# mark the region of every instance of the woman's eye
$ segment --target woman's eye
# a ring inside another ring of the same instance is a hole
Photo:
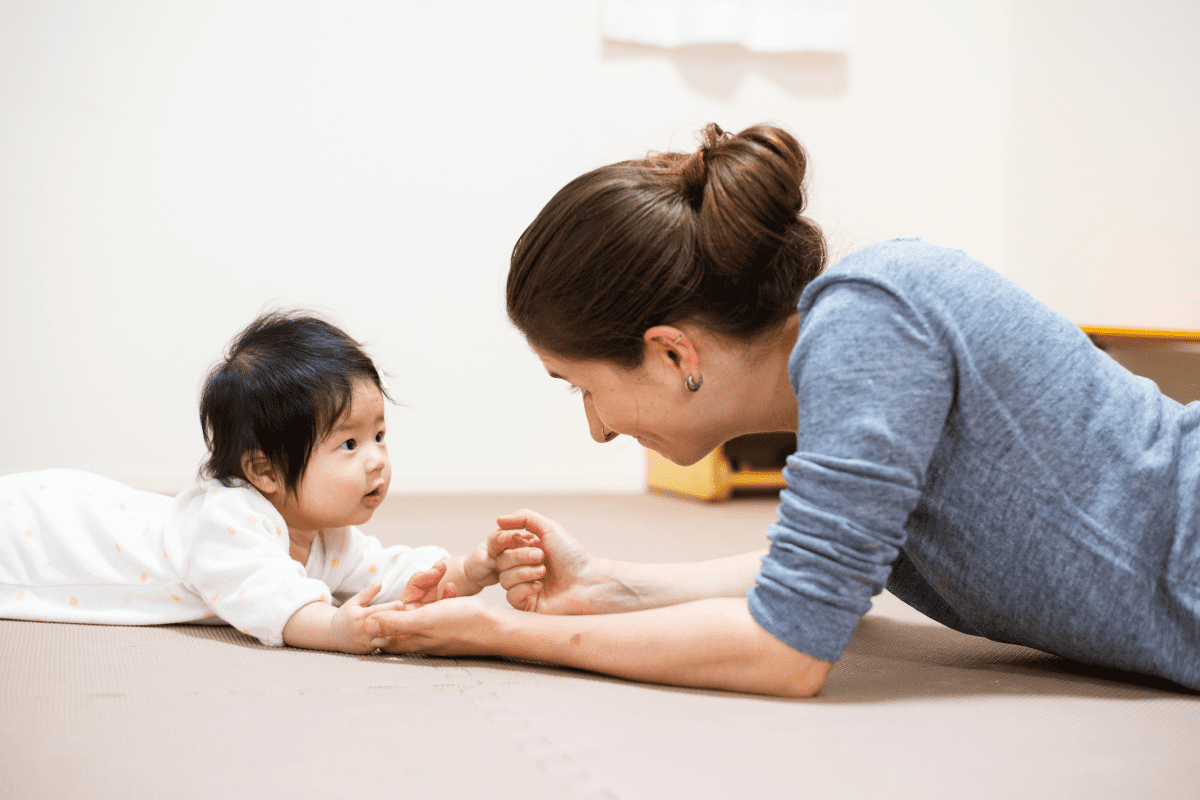
[[[583,391],[579,387],[569,383],[568,388],[568,392],[572,394],[579,394]]]
[[[341,448],[351,451],[355,450],[357,446],[356,440],[352,439],[349,439],[342,443]]]

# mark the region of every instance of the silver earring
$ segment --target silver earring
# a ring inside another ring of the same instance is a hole
[[[683,335],[682,332],[672,344],[677,345],[681,340]]]
[[[694,381],[692,375],[689,374],[685,381],[685,387],[692,392],[697,392],[703,384],[704,380],[703,376],[700,377],[698,381]]]

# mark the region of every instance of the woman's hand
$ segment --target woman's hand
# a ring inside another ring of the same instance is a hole
[[[512,570],[519,567],[531,567],[540,578],[543,553],[538,547],[538,538],[532,533],[517,529],[501,529],[495,531],[466,558],[463,565],[463,571],[468,580],[480,588],[497,583],[503,570]]]
[[[755,583],[766,549],[704,561],[667,564],[617,561],[593,556],[557,523],[533,511],[523,510],[497,519],[501,530],[524,530],[537,536],[544,559],[545,571],[532,560],[525,561],[502,554],[497,560],[500,570],[500,583],[506,589],[509,603],[519,610],[559,615],[608,614],[644,610],[715,597],[745,597]]]
[[[540,570],[544,553],[536,546],[539,542],[534,534],[519,530],[496,530],[467,556],[457,556],[442,562],[442,572],[440,576],[440,599],[476,595],[482,588],[499,582],[501,571],[526,566]],[[438,595],[426,592],[420,597],[421,605],[439,599]],[[423,578],[422,586],[428,591],[428,578]]]
[[[445,598],[438,602],[410,610],[388,609],[375,613],[366,624],[366,631],[381,650],[392,653],[416,653],[447,656],[468,655],[493,655],[496,651],[485,643],[493,638],[498,627],[487,606],[474,599],[466,598]]]
[[[538,564],[514,550],[505,551],[498,559],[500,583],[506,590],[509,604],[520,610],[561,615],[607,613],[626,610],[639,594],[630,585],[611,574],[611,561],[594,557],[557,523],[533,511],[525,509],[498,519],[499,533],[510,531],[525,531],[534,535],[544,557],[544,563]]]

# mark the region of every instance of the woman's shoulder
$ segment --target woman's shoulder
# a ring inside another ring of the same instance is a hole
[[[892,281],[906,279],[929,278],[941,272],[986,267],[962,251],[933,244],[917,238],[904,238],[875,243],[853,251],[825,271],[822,276],[877,278]]]
[[[961,311],[987,298],[991,301],[1009,299],[1019,304],[1026,299],[1016,285],[996,271],[962,251],[932,244],[919,239],[896,239],[866,246],[849,254],[826,270],[807,286],[798,305],[802,313],[808,310],[822,293],[832,287],[851,288],[855,285],[872,290],[881,289],[907,305],[931,311],[950,312],[956,308]]]

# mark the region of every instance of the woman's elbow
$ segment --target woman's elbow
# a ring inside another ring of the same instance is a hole
[[[819,662],[811,669],[803,672],[798,676],[793,677],[789,684],[789,692],[788,696],[796,698],[809,698],[817,696],[823,689],[826,677],[831,666],[828,662]]]
[[[793,698],[812,698],[821,692],[833,663],[811,657],[776,640],[761,656],[755,670],[758,684],[764,694]]]
[[[765,693],[783,697],[802,699],[814,697],[820,693],[824,686],[825,678],[831,665],[827,662],[814,662],[809,668],[789,671],[785,674],[771,676],[766,685],[770,688]]]

